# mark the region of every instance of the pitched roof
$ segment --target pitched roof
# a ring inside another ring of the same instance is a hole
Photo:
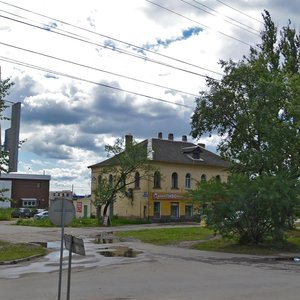
[[[145,147],[152,147],[152,156],[151,160],[155,162],[161,162],[183,164],[187,164],[203,166],[213,166],[225,168],[230,165],[218,155],[204,148],[203,146],[194,144],[190,142],[182,141],[167,140],[156,138],[151,138],[143,141],[139,144]],[[87,167],[90,168],[101,166],[105,166],[116,163],[116,157],[112,157],[99,163]]]
[[[181,141],[165,140],[154,138],[152,140],[153,157],[153,161],[184,164],[200,165],[207,166],[228,167],[228,163],[225,161],[218,155],[204,148],[203,146],[194,144],[190,142]]]

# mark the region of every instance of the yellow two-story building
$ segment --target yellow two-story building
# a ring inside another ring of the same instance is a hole
[[[147,149],[148,159],[156,171],[147,179],[140,179],[139,172],[134,173],[135,182],[129,187],[130,197],[121,197],[117,198],[112,207],[113,214],[123,217],[149,219],[155,221],[191,220],[199,207],[199,202],[193,203],[192,199],[188,196],[188,192],[196,188],[196,184],[200,181],[208,180],[213,177],[219,178],[222,181],[226,181],[228,174],[226,170],[229,164],[216,154],[206,149],[204,144],[195,144],[187,141],[187,136],[183,136],[180,141],[174,140],[173,134],[168,134],[167,139],[163,139],[162,133],[159,133],[157,138],[150,138],[141,142]],[[108,164],[108,159],[97,164],[90,166],[92,178],[92,192],[95,188],[97,183],[97,179],[103,166]],[[130,142],[134,138],[130,135],[126,135],[126,143]]]

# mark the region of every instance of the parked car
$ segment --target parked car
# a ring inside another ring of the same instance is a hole
[[[29,218],[33,216],[32,211],[28,208],[15,208],[17,209],[13,210],[11,214],[12,218]]]
[[[43,219],[48,218],[48,211],[42,211],[42,212],[35,214],[34,217],[36,219]]]

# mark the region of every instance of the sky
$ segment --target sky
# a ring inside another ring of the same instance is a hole
[[[218,61],[232,59],[236,61],[249,53],[250,47],[260,43],[260,33],[263,28],[262,14],[265,9],[269,11],[274,22],[280,28],[287,25],[289,18],[299,33],[300,6],[297,0],[167,0],[99,0],[71,1],[10,0],[9,2],[0,1],[0,62],[2,79],[10,78],[14,84],[6,98],[7,104],[11,102],[21,102],[21,116],[20,139],[25,141],[19,151],[18,173],[51,175],[50,191],[72,190],[79,195],[91,194],[91,176],[89,166],[106,159],[105,144],[114,144],[116,139],[131,133],[137,142],[149,138],[154,138],[162,131],[164,139],[172,132],[175,140],[180,140],[183,135],[188,135],[188,141],[205,143],[209,150],[216,151],[217,137],[202,136],[200,140],[192,140],[190,123],[195,105],[195,99],[200,91],[206,90],[205,76],[220,79],[223,75]],[[2,121],[2,131],[9,126],[8,122]],[[5,113],[10,116],[9,107]]]

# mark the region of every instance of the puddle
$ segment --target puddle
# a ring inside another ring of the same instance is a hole
[[[300,258],[298,257],[277,257],[273,259],[276,261],[292,261],[298,263],[300,263]]]
[[[104,232],[98,235],[97,235],[94,241],[95,244],[113,244],[111,243],[119,242],[119,239],[115,237],[114,236],[113,232]]]
[[[72,270],[76,268],[82,269],[118,264],[131,263],[145,261],[149,260],[148,254],[142,251],[137,251],[132,248],[126,246],[110,245],[112,246],[106,245],[98,246],[95,242],[95,238],[91,239],[85,239],[84,242],[86,256],[81,256],[77,254],[73,253],[72,258]],[[57,241],[55,242],[50,242],[46,243],[40,242],[36,242],[33,244],[39,244],[48,248],[48,254],[43,257],[15,265],[0,265],[0,278],[18,278],[27,274],[38,273],[58,272],[60,263],[60,248],[61,242]],[[66,270],[68,266],[69,251],[65,249],[63,251],[63,269]],[[108,239],[105,239],[105,243],[108,240],[116,240],[107,235]]]
[[[139,254],[143,252],[139,251],[136,251],[131,248],[123,246],[118,246],[114,247],[102,249],[99,251],[97,252],[106,257],[127,257],[131,258],[135,257]]]

